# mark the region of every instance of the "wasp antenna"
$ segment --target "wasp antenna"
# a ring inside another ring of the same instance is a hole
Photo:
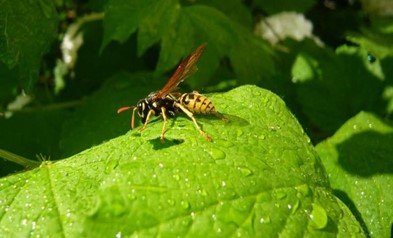
[[[132,106],[125,106],[127,107],[122,107],[117,110],[117,113],[120,113],[130,109],[135,108]]]

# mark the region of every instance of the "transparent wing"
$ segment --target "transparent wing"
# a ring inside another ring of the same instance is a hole
[[[201,45],[196,49],[196,50],[180,63],[173,75],[170,78],[163,88],[153,97],[156,99],[163,98],[169,93],[173,90],[186,78],[195,73],[198,69],[196,65],[207,44],[205,43]]]

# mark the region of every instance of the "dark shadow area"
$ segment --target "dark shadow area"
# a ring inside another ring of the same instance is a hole
[[[368,228],[367,228],[366,224],[363,219],[361,214],[357,208],[356,207],[354,203],[344,191],[338,190],[333,190],[334,195],[336,195],[350,210],[360,224],[362,228],[366,235],[366,237],[370,237]]]
[[[352,136],[351,138],[336,146],[339,155],[338,162],[343,168],[352,174],[359,175],[365,177],[371,176],[377,174],[389,174],[393,173],[393,133],[384,134],[373,131],[366,131]]]
[[[172,146],[178,145],[184,143],[184,140],[182,139],[173,139],[165,137],[165,141],[166,142],[162,143],[159,137],[155,138],[148,141],[153,145],[153,149],[155,150],[159,150],[171,147]]]

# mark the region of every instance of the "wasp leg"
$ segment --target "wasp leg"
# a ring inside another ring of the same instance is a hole
[[[209,135],[202,130],[198,124],[192,112],[191,112],[182,105],[179,103],[175,103],[174,105],[182,110],[186,115],[192,119],[197,129],[200,133],[206,140],[210,142],[212,139]]]
[[[139,133],[141,133],[146,127],[152,115],[156,114],[155,113],[153,109],[150,109],[148,113],[144,124],[142,128],[139,129]]]
[[[166,114],[166,109],[165,107],[161,107],[161,113],[162,111],[161,115],[163,116],[163,121],[164,119],[162,130],[160,135],[160,139],[162,143],[165,143],[164,136],[164,134],[166,130],[167,119]]]

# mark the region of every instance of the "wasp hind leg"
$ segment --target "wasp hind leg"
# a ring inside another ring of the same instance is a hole
[[[201,129],[196,120],[192,112],[191,112],[182,105],[179,103],[175,103],[175,106],[179,108],[189,117],[193,120],[195,126],[201,135],[208,141],[212,141],[212,138],[205,132]]]

